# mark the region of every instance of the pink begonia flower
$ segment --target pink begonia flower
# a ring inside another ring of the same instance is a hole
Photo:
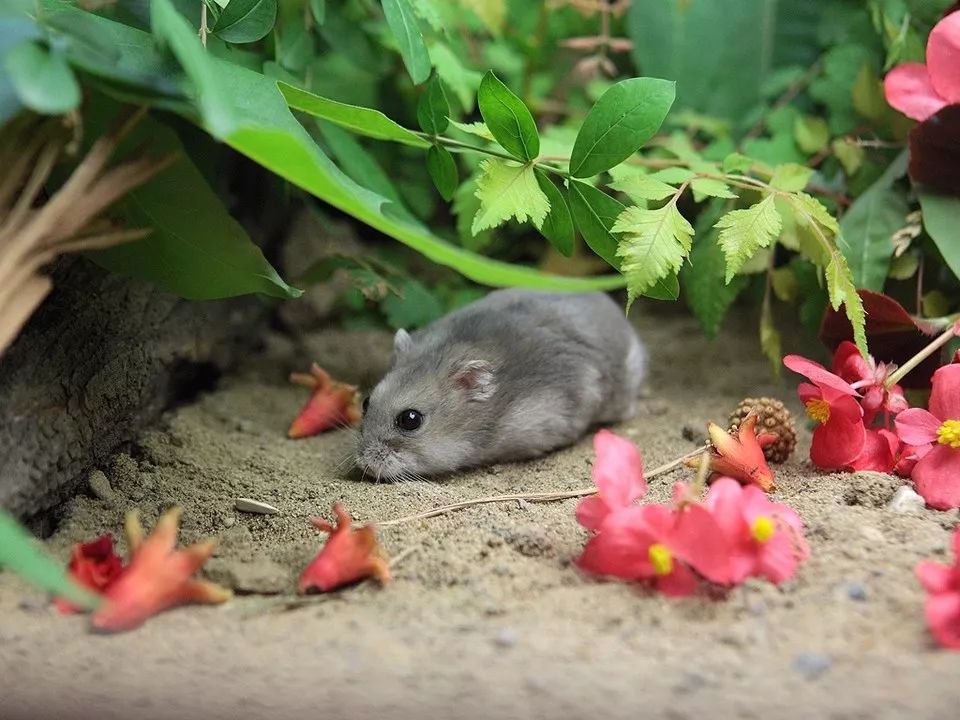
[[[802,383],[798,386],[798,396],[805,406],[809,417],[819,423],[813,433],[810,458],[819,468],[836,469],[846,467],[861,455],[866,441],[866,432],[863,420],[863,409],[857,401],[859,394],[847,382],[818,363],[797,355],[788,355],[783,360],[784,365],[791,370],[808,378],[814,384]]]
[[[798,515],[788,506],[770,501],[766,494],[756,486],[742,486],[733,478],[720,478],[711,485],[706,500],[706,506],[726,536],[730,551],[730,582],[738,583],[751,576],[763,577],[773,583],[778,584],[793,577],[799,564],[809,556],[809,551],[803,536],[803,525]]]
[[[856,345],[849,341],[843,341],[836,348],[833,359],[833,372],[862,394],[861,406],[864,410],[864,422],[868,427],[881,409],[891,416],[909,408],[901,386],[896,385],[889,389],[884,386],[889,375],[896,369],[896,365],[877,363],[872,356],[863,357]]]
[[[930,33],[926,50],[926,64],[909,63],[898,66],[888,73],[884,81],[885,96],[890,105],[909,117],[922,122],[948,105],[960,103],[960,12],[954,12],[943,18]]]
[[[647,485],[644,477],[643,460],[640,451],[633,443],[606,430],[600,430],[593,439],[595,458],[591,475],[598,490],[597,495],[586,498],[579,503],[576,510],[576,518],[581,525],[589,530],[596,531],[611,512],[630,506],[647,493]]]
[[[892,472],[897,465],[901,446],[900,438],[892,431],[882,428],[878,429],[868,428],[866,432],[865,441],[861,454],[848,464],[848,468],[854,471]]]
[[[930,507],[943,510],[960,507],[960,364],[950,364],[940,368],[933,374],[933,386],[928,410],[913,408],[899,414],[895,421],[897,433],[905,444],[917,446],[929,446],[930,450],[918,460],[911,474],[918,493],[922,496]]]
[[[944,647],[960,651],[960,527],[954,531],[952,538],[954,561],[952,565],[930,562],[919,562],[915,569],[916,575],[928,594],[925,605],[925,614],[928,626],[935,639]]]

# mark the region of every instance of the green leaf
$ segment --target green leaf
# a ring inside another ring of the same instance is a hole
[[[447,44],[436,42],[431,47],[431,53],[433,64],[439,77],[447,85],[457,98],[464,110],[468,113],[473,111],[476,93],[482,77],[480,72],[466,68]]]
[[[444,132],[448,127],[450,110],[442,81],[435,75],[427,85],[418,100],[417,109],[418,122],[423,131],[431,135],[438,135]]]
[[[650,174],[650,177],[661,181],[673,184],[679,184],[691,180],[695,177],[695,173],[688,169],[683,167],[668,167]]]
[[[675,83],[664,80],[643,77],[624,80],[615,84],[604,93],[587,115],[576,138],[570,161],[570,172],[572,176],[581,178],[590,177],[613,167],[632,155],[659,130],[675,98]]]
[[[477,99],[480,111],[486,125],[496,140],[509,153],[522,161],[531,161],[540,154],[540,142],[536,125],[530,112],[523,102],[514,94],[496,77],[492,71],[488,71],[482,79],[479,87]]]
[[[609,185],[612,188],[624,193],[632,200],[639,203],[645,200],[661,200],[676,194],[677,188],[649,175],[637,173],[625,176]]]
[[[521,223],[530,220],[537,228],[541,228],[550,208],[549,200],[540,188],[532,165],[525,165],[498,159],[486,159],[481,162],[476,194],[481,202],[481,207],[472,224],[472,231],[475,235],[482,230],[497,227],[512,217]]]
[[[711,197],[727,199],[736,199],[738,196],[730,190],[730,186],[722,180],[711,178],[696,178],[691,181],[691,188],[694,194],[695,200],[699,202],[706,197]]]
[[[851,272],[844,257],[837,251],[832,255],[824,273],[827,284],[827,290],[830,303],[834,310],[838,310],[842,303],[845,307],[845,312],[853,327],[855,341],[862,354],[867,355],[868,351],[865,329],[865,313],[862,301],[854,284]]]
[[[417,147],[429,147],[430,143],[377,110],[342,103],[313,94],[282,81],[277,82],[278,87],[290,107],[322,119],[330,121],[359,134],[377,139],[397,142]]]
[[[450,152],[444,147],[437,145],[432,145],[427,152],[427,169],[434,184],[440,195],[448,202],[452,199],[459,183],[459,176],[456,163]]]
[[[390,294],[381,302],[381,308],[384,313],[388,324],[395,329],[403,329],[422,327],[444,315],[444,308],[438,297],[424,285],[416,280],[407,277],[399,283],[399,290],[402,295]]]
[[[960,198],[939,195],[926,191],[920,191],[918,195],[922,212],[924,228],[939,250],[947,265],[956,277],[960,279],[960,243],[957,238],[957,228],[960,223]]]
[[[433,262],[452,268],[478,283],[495,286],[513,286],[571,291],[609,289],[624,286],[622,277],[571,278],[549,275],[530,268],[489,259],[444,241],[413,218],[400,217],[384,209],[386,199],[359,186],[334,165],[290,112],[274,81],[260,74],[205,53],[189,23],[176,12],[170,0],[151,0],[154,31],[166,39],[195,89],[202,125],[209,133],[274,173],[375,229],[397,239]],[[125,42],[148,48],[153,47],[149,36],[139,32],[125,32]],[[96,23],[111,26],[116,23],[97,16]],[[197,117],[191,110],[187,117]]]
[[[840,227],[843,239],[841,248],[850,266],[856,286],[876,291],[882,290],[889,271],[894,249],[892,237],[896,231],[903,227],[909,210],[906,200],[902,194],[892,189],[893,184],[906,173],[907,154],[905,150],[897,157],[880,178],[858,197],[841,220]]]
[[[57,597],[63,598],[80,607],[87,609],[94,609],[100,604],[100,598],[75,584],[68,576],[63,565],[48,555],[37,542],[12,516],[0,509],[0,568],[5,568],[21,576],[26,580]]]
[[[88,254],[92,260],[112,271],[150,281],[185,298],[199,300],[222,298],[256,292],[279,298],[295,298],[303,293],[288,285],[267,261],[240,224],[232,218],[188,157],[175,133],[158,122],[146,117],[132,134],[131,142],[143,143],[150,152],[159,156],[175,153],[179,159],[145,184],[129,192],[113,208],[132,227],[152,228],[151,234],[142,239]]]
[[[30,40],[23,40],[8,52],[4,63],[8,79],[14,92],[22,104],[35,112],[47,115],[57,115],[65,113],[78,107],[81,99],[80,88],[71,68],[60,54],[50,51]]]
[[[361,186],[394,203],[390,209],[392,213],[405,217],[411,217],[396,186],[375,157],[351,134],[340,127],[329,123],[318,122],[318,126],[333,158],[345,174]]]
[[[785,163],[776,167],[773,175],[770,181],[770,185],[775,188],[787,192],[798,192],[803,190],[806,186],[814,172],[812,169],[796,163]]]
[[[326,17],[326,0],[309,0],[310,4],[311,12],[315,22],[318,26],[322,26],[324,24]]]
[[[842,166],[847,175],[851,176],[855,175],[863,164],[865,153],[864,148],[854,141],[849,141],[843,138],[837,138],[831,142],[831,149],[833,153]]]
[[[562,254],[568,257],[572,255],[574,247],[575,233],[569,207],[561,192],[547,175],[538,168],[535,172],[538,185],[547,198],[551,208],[540,229],[541,234]]]
[[[276,21],[278,8],[277,0],[230,0],[222,12],[211,30],[214,35],[229,43],[247,43],[254,42],[263,38],[272,30]]]
[[[805,154],[812,155],[818,153],[825,148],[830,138],[830,131],[826,121],[821,118],[803,115],[796,118],[793,130],[796,144]]]
[[[626,209],[624,205],[607,194],[584,182],[571,179],[568,185],[568,197],[573,219],[585,242],[598,256],[605,260],[613,267],[619,270],[622,262],[617,255],[619,239],[612,234],[611,230],[618,218]]]
[[[642,294],[649,298],[668,301],[676,300],[679,296],[680,288],[680,282],[677,274],[671,274],[663,278],[658,279],[655,284]]]
[[[739,269],[761,248],[769,246],[778,236],[781,230],[781,217],[775,206],[773,195],[768,195],[763,200],[749,208],[730,212],[721,217],[714,227],[719,228],[718,243],[726,258],[726,282],[730,282]]]
[[[635,298],[651,289],[657,281],[679,271],[686,256],[690,251],[694,229],[676,208],[676,204],[672,202],[658,209],[651,210],[630,206],[619,216],[611,231],[624,234],[620,242],[617,253],[623,260],[621,270],[627,280],[628,304]]]
[[[722,212],[723,204],[714,203],[709,205],[697,222],[697,234],[687,263],[681,268],[680,277],[686,303],[693,312],[705,334],[711,339],[715,337],[731,305],[750,281],[742,275],[735,276],[729,283],[725,283],[725,257],[717,242],[717,230],[712,227]]]
[[[382,6],[387,23],[396,42],[405,66],[414,83],[420,84],[426,81],[430,75],[431,69],[430,57],[418,25],[417,19],[407,0],[382,0]]]
[[[469,123],[463,123],[450,120],[450,124],[463,132],[479,137],[489,142],[495,142],[495,139],[484,122],[480,121]]]
[[[732,153],[725,157],[722,163],[722,168],[725,173],[739,173],[748,172],[752,167],[754,163],[753,159],[739,153]]]

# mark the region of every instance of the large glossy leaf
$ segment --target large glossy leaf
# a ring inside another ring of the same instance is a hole
[[[430,143],[392,120],[378,110],[342,103],[319,96],[281,81],[278,86],[288,104],[292,108],[335,123],[356,133],[377,139],[397,142],[417,147],[429,147]]]
[[[277,0],[230,0],[221,13],[211,32],[222,40],[231,43],[248,43],[262,39],[272,30],[276,21],[278,8]]]
[[[519,160],[529,161],[537,157],[540,151],[540,140],[536,125],[530,112],[521,99],[499,80],[493,72],[489,70],[482,79],[478,92],[477,100],[480,111],[488,129],[504,149]]]
[[[540,229],[541,234],[548,239],[555,248],[563,255],[569,257],[573,253],[575,237],[575,231],[569,207],[563,195],[550,178],[542,171],[538,169],[535,172],[538,184],[550,203],[550,209]]]
[[[570,179],[568,187],[568,196],[574,221],[584,240],[593,251],[615,268],[620,269],[621,259],[617,256],[618,238],[612,234],[611,229],[620,215],[626,209],[624,205],[612,197],[588,184],[580,181]]]
[[[45,553],[34,538],[8,514],[0,508],[0,567],[15,572],[38,587],[54,595],[65,599],[83,608],[94,609],[100,602],[98,597],[81,588],[70,580],[63,565]]]
[[[191,27],[176,11],[169,0],[151,0],[155,29],[171,47],[196,89],[203,125],[210,133],[280,176],[376,229],[395,238],[437,263],[451,267],[476,282],[497,286],[513,285],[546,289],[587,290],[621,287],[624,280],[618,276],[591,278],[569,278],[547,275],[530,268],[492,260],[451,245],[432,234],[426,227],[411,218],[399,218],[384,206],[385,198],[359,186],[334,165],[291,114],[275,82],[255,72],[220,60],[204,52]]]
[[[408,72],[415,83],[420,84],[427,80],[431,71],[430,57],[419,28],[416,16],[407,0],[382,0],[383,9],[387,22]]]
[[[882,290],[889,271],[891,259],[894,251],[893,234],[904,226],[908,208],[904,194],[892,189],[893,183],[907,172],[907,154],[905,150],[894,160],[881,177],[859,196],[841,220],[840,225],[843,241],[840,246],[849,264],[857,287],[877,291]]]
[[[960,198],[936,194],[926,191],[920,191],[919,198],[922,211],[924,228],[933,240],[942,255],[947,265],[958,279],[960,277],[960,241],[958,241],[957,229],[960,225]]]
[[[110,270],[153,282],[187,299],[215,299],[251,293],[260,293],[280,298],[296,298],[302,292],[286,284],[251,240],[242,226],[233,219],[186,154],[175,133],[158,122],[146,118],[134,133],[131,142],[157,156],[176,154],[176,162],[144,185],[128,193],[113,209],[132,227],[151,228],[152,232],[144,239],[89,254],[91,259]]]
[[[35,42],[28,40],[23,40],[5,54],[3,68],[14,91],[22,104],[35,112],[48,115],[63,114],[77,107],[81,98],[79,85],[69,64],[59,53],[51,51]]]
[[[590,177],[613,167],[632,155],[659,130],[675,98],[675,83],[654,78],[632,78],[616,83],[603,94],[588,114],[577,136],[570,159],[570,173],[575,177]]]
[[[437,190],[446,201],[451,201],[459,183],[459,173],[455,160],[449,151],[441,145],[430,146],[427,156],[427,166],[428,172]]]
[[[447,129],[449,122],[450,109],[443,83],[439,77],[435,75],[430,81],[418,99],[417,108],[417,116],[419,125],[424,132],[433,135],[441,134]]]

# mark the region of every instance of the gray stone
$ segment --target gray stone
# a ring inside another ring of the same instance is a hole
[[[111,486],[109,479],[103,471],[98,469],[91,471],[88,477],[88,483],[91,493],[97,498],[104,501],[109,502],[113,501],[116,496]]]
[[[801,653],[796,655],[793,662],[793,666],[795,670],[808,680],[814,680],[829,670],[832,665],[832,661],[827,657],[823,655],[815,653]]]
[[[921,496],[908,486],[904,485],[898,489],[887,505],[887,508],[895,512],[914,514],[919,513],[925,509],[925,502]]]
[[[501,647],[507,648],[516,645],[518,638],[517,632],[512,628],[507,627],[500,630],[494,638],[494,643]]]

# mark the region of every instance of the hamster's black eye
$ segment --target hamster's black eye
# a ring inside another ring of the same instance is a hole
[[[400,430],[408,432],[416,430],[421,426],[423,419],[422,413],[414,409],[406,409],[399,413],[395,420],[396,425]]]
[[[365,415],[367,412],[370,404],[370,400],[369,396],[363,399],[362,404],[362,411]]]

